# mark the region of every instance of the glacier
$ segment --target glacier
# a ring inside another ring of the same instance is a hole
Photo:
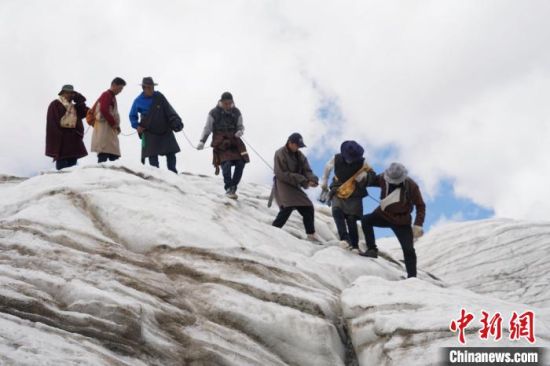
[[[49,172],[27,179],[0,175],[0,365],[368,365],[437,364],[437,348],[456,344],[456,335],[450,332],[447,325],[461,307],[505,312],[535,309],[537,317],[537,345],[548,346],[550,339],[548,244],[550,237],[550,223],[526,223],[499,219],[450,225],[436,229],[416,243],[420,270],[418,279],[403,280],[402,255],[391,240],[382,243],[379,259],[364,258],[340,248],[329,208],[316,206],[316,227],[324,246],[307,242],[299,215],[293,215],[283,230],[270,226],[277,210],[266,206],[270,187],[251,183],[242,184],[237,202],[223,197],[220,178],[170,172],[143,166],[108,164],[83,166],[58,172]],[[482,342],[471,336],[472,345]]]

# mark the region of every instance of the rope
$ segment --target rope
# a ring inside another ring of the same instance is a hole
[[[186,134],[184,130],[181,131],[184,137],[192,148],[198,150],[197,148],[192,142]]]
[[[274,171],[273,167],[269,164],[257,150],[247,141],[242,137],[241,138],[241,139],[262,161],[272,172]]]

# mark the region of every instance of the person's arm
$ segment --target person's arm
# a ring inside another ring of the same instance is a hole
[[[334,156],[332,159],[328,161],[324,168],[322,180],[322,184],[321,185],[322,189],[328,189],[328,180],[332,171],[334,167],[335,163]]]
[[[87,112],[89,109],[86,105],[86,98],[81,94],[77,92],[75,92],[75,94],[73,98],[73,100],[75,104],[75,108],[77,115],[78,120],[80,120],[86,117]]]
[[[171,128],[173,131],[178,132],[182,130],[184,126],[182,121],[180,117],[175,110],[164,96],[163,95],[164,101],[165,114],[167,118]]]
[[[381,174],[379,175],[374,172],[374,170],[370,170],[367,174],[367,187],[380,187],[381,185],[381,181],[383,180],[383,176]]]
[[[129,113],[129,117],[132,128],[137,129],[139,126],[138,104],[138,99],[136,98],[133,103],[131,109]]]
[[[245,128],[244,129],[243,119],[242,115],[240,115],[237,122],[237,132],[236,130],[235,136],[240,138],[241,137],[243,136]]]
[[[306,157],[306,156],[300,153],[302,161],[304,172],[305,177],[306,177],[308,182],[312,184],[311,186],[317,186],[319,181],[319,178],[314,174]]]
[[[426,210],[426,206],[419,188],[418,185],[415,184],[413,191],[411,194],[411,198],[414,205],[416,209],[416,215],[414,225],[419,227],[423,226],[425,220]]]
[[[209,136],[212,132],[213,131],[214,119],[210,113],[209,112],[207,119],[205,126],[204,126],[200,141],[201,142],[204,144],[207,140]]]
[[[298,187],[307,184],[307,178],[303,175],[297,173],[289,172],[288,165],[284,159],[280,154],[276,154],[274,160],[274,171],[276,179],[291,185]]]
[[[110,126],[114,128],[117,124],[116,120],[110,111],[110,107],[113,103],[114,96],[108,91],[102,94],[99,99],[100,111],[101,114],[109,124]]]
[[[46,155],[52,157],[56,160],[58,158],[62,140],[63,132],[60,126],[60,121],[64,114],[66,110],[60,102],[54,101],[49,105],[47,113],[47,119],[46,134],[47,146]]]

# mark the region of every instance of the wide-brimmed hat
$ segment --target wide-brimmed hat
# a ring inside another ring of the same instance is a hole
[[[408,171],[403,164],[395,162],[390,164],[390,165],[384,172],[384,178],[388,183],[397,185],[403,183],[407,179],[408,175]]]
[[[352,141],[344,141],[341,146],[340,151],[342,156],[346,162],[351,163],[361,160],[363,158],[364,150],[356,141],[350,140]]]
[[[288,139],[288,142],[297,144],[300,148],[302,148],[306,147],[306,146],[303,141],[302,135],[298,133],[294,133],[290,135]]]
[[[159,84],[155,83],[152,77],[143,77],[141,85],[144,86],[155,86]]]
[[[63,85],[60,92],[57,94],[59,95],[63,94],[65,92],[75,92],[73,85],[67,84],[65,85]]]

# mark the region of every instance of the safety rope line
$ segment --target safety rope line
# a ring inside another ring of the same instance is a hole
[[[274,171],[273,167],[263,158],[263,157],[249,142],[242,137],[241,136],[241,140],[249,147],[262,161],[273,173]]]

